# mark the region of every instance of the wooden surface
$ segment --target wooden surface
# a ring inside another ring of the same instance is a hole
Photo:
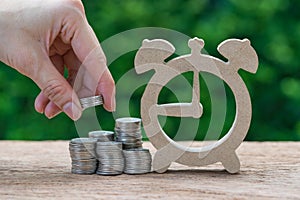
[[[239,174],[231,175],[226,172],[220,164],[216,164],[203,168],[189,168],[177,165],[172,165],[170,170],[164,174],[153,173],[144,175],[101,176],[97,175],[75,175],[70,173],[70,161],[68,149],[68,142],[64,141],[52,142],[22,142],[0,141],[0,199],[78,199],[152,199],[156,198],[175,199],[247,199],[300,199],[300,143],[293,142],[267,143],[244,142],[237,152],[241,162],[241,170]],[[145,146],[151,148],[149,142]]]

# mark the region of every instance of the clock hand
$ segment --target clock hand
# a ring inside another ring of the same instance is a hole
[[[156,110],[157,114],[160,115],[164,116],[183,117],[188,117],[199,118],[202,116],[203,110],[202,104],[200,102],[200,96],[199,77],[199,73],[195,71],[194,73],[192,102],[190,103],[173,103],[157,105]]]

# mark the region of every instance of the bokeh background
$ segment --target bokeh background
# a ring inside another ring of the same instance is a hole
[[[257,74],[241,73],[251,94],[253,109],[253,120],[246,139],[262,141],[269,140],[300,140],[300,74],[299,70],[300,28],[300,1],[294,0],[198,0],[184,1],[172,0],[152,1],[128,0],[124,1],[110,0],[99,1],[83,0],[85,6],[87,18],[101,41],[123,31],[141,27],[161,27],[175,30],[192,37],[198,36],[204,39],[206,43],[205,49],[212,55],[219,56],[216,47],[222,41],[229,38],[249,38],[258,54],[260,63]],[[36,113],[34,109],[34,100],[39,91],[36,85],[29,79],[19,74],[10,68],[1,63],[0,78],[0,139],[19,140],[59,140],[77,137],[77,132],[74,123],[62,114],[51,120],[46,119],[43,115]],[[131,52],[112,63],[109,67],[117,70],[112,70],[112,74],[116,81],[127,71],[133,68],[133,61],[135,52]],[[104,129],[112,129],[114,125],[114,120],[111,114],[98,107],[99,120]],[[132,95],[130,108],[132,116],[139,116],[139,103],[144,87],[142,87]],[[233,98],[228,92],[228,105],[233,109],[228,109],[224,132],[231,126],[234,114]],[[168,119],[166,126],[171,138],[179,119]],[[199,127],[197,139],[201,140],[206,128],[206,124]],[[176,99],[171,91],[165,91],[164,98],[172,100]],[[209,123],[209,116],[204,116],[202,123]],[[187,81],[192,79],[187,73]]]

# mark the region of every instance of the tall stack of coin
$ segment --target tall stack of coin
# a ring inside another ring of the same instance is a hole
[[[95,155],[95,148],[97,140],[98,139],[88,138],[75,138],[70,141],[69,146],[70,154],[72,161],[72,167],[71,172],[77,174],[94,174],[97,168],[97,161]]]
[[[114,132],[110,131],[107,131],[102,130],[98,131],[93,131],[89,132],[89,136],[90,138],[94,138],[98,140],[98,142],[104,142],[113,141],[114,139]]]
[[[129,118],[120,118],[116,120],[115,127],[116,141],[121,142],[122,142],[123,146],[123,149],[142,148],[142,143],[141,124],[141,119],[137,118],[133,118],[127,117]]]
[[[129,174],[142,174],[151,172],[151,168],[152,158],[150,153],[148,149],[126,149],[128,150],[123,150],[125,160],[125,164],[124,173]]]
[[[96,173],[100,175],[118,175],[123,173],[124,167],[124,159],[122,149],[122,143],[118,142],[113,142],[109,141],[111,142],[97,142],[96,150],[96,154],[99,162],[97,171]]]

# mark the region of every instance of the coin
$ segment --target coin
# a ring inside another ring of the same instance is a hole
[[[103,99],[101,95],[97,95],[99,96],[95,96],[83,98],[80,99],[80,102],[83,109],[86,109],[90,107],[94,107],[100,105],[104,104],[103,103]]]
[[[96,153],[98,161],[99,161],[98,168],[96,173],[100,175],[115,175],[122,174],[124,169],[124,158],[122,150],[122,143],[118,142],[114,142],[110,141],[111,142],[97,142],[96,149]]]
[[[115,125],[115,136],[116,134],[115,140],[123,143],[123,149],[140,148],[142,147],[142,143],[141,124],[141,119],[137,118],[126,117],[124,118],[120,118],[116,120]]]
[[[97,161],[95,155],[95,148],[97,140],[98,139],[90,138],[75,138],[70,141],[69,146],[70,155],[72,162],[72,167],[71,172],[77,174],[94,174],[97,168]]]
[[[130,129],[140,129],[141,121],[141,119],[139,118],[127,117],[122,118],[116,119],[116,127],[119,127],[123,129],[125,128]]]
[[[148,149],[126,149],[128,150],[123,150],[123,152],[125,160],[125,164],[124,173],[129,174],[142,174],[151,172],[152,157]]]
[[[102,142],[113,141],[114,139],[114,132],[110,131],[107,131],[102,130],[98,131],[93,131],[89,132],[89,136],[90,138],[94,138],[97,139],[98,142]]]
[[[132,174],[143,174],[151,171],[152,158],[148,149],[143,149],[142,146],[143,142],[142,142],[141,119],[137,118],[126,117],[117,119],[115,125],[115,132],[102,130],[89,132],[89,138],[76,138],[71,140],[69,144],[70,156],[72,160],[72,173],[81,174],[89,174],[96,173],[100,175],[118,175],[123,173]],[[88,104],[89,100],[85,100],[84,103]]]

